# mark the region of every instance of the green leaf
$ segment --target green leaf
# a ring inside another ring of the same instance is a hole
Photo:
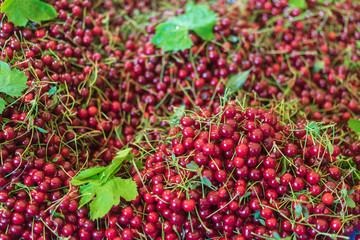
[[[302,207],[303,211],[302,212],[306,220],[309,218],[309,214],[310,214],[307,208],[306,207]]]
[[[301,215],[302,213],[302,208],[303,208],[301,204],[298,203],[295,208],[295,216],[297,220]]]
[[[350,195],[354,193],[354,190],[350,190],[348,194]]]
[[[231,89],[231,90],[235,92],[241,88],[243,86],[247,79],[251,71],[251,69],[244,71],[237,74],[232,75],[227,83],[227,87]]]
[[[57,90],[57,87],[55,86],[51,88],[48,93],[49,95],[53,95]]]
[[[260,210],[257,210],[254,215],[254,218],[258,220],[259,220],[260,223],[265,226],[266,225],[265,220],[261,217],[260,212]]]
[[[184,50],[190,48],[193,44],[189,36],[189,32],[190,28],[182,23],[178,16],[174,18],[169,20],[168,21],[157,26],[155,35],[152,39],[151,42],[157,46],[163,48],[163,51],[173,51],[175,52]]]
[[[332,155],[334,152],[334,148],[331,142],[329,140],[327,143],[327,147],[330,155]]]
[[[288,2],[289,6],[301,9],[306,9],[307,7],[306,0],[289,0]]]
[[[273,237],[276,239],[281,239],[280,235],[276,232],[273,232]]]
[[[39,0],[5,0],[1,7],[1,11],[2,13],[6,12],[6,17],[7,15],[8,20],[13,22],[15,26],[25,26],[29,20],[41,24],[41,21],[45,21],[50,20],[57,17],[57,13],[53,6],[50,5]]]
[[[95,197],[95,193],[86,193],[82,195],[80,200],[79,203],[79,208],[80,208],[88,203]]]
[[[77,181],[81,181],[87,178],[89,178],[102,172],[107,168],[100,166],[96,167],[92,167],[88,169],[82,171],[72,179],[71,183],[74,185],[73,182]]]
[[[186,168],[190,170],[199,170],[199,168],[197,164],[193,161],[192,162],[186,165]]]
[[[80,186],[79,191],[81,195],[81,198],[79,202],[79,208],[88,203],[95,197],[95,191],[96,193],[98,186],[99,188],[99,183],[97,182],[93,183],[89,183],[85,185]]]
[[[42,128],[36,126],[36,128],[39,132],[44,133],[48,133],[48,131]]]
[[[318,3],[321,4],[325,4],[325,2],[332,3],[334,3],[334,0],[318,0]]]
[[[360,48],[360,40],[356,40],[356,47],[359,48]]]
[[[201,183],[211,188],[212,188],[212,183],[211,182],[207,177],[203,176],[201,178]]]
[[[239,40],[239,38],[238,37],[234,35],[230,35],[228,38],[228,42],[229,41],[233,43],[237,43]]]
[[[241,197],[245,198],[251,195],[251,193],[252,192],[248,191]]]
[[[357,134],[360,135],[360,120],[355,120],[357,119],[350,118],[348,122],[348,127],[352,130]]]
[[[136,198],[138,194],[136,182],[135,182],[131,179],[126,179],[116,178],[115,177],[117,190],[122,197],[127,201],[131,201],[135,199]]]
[[[120,168],[122,163],[125,159],[130,160],[130,157],[133,155],[129,155],[132,150],[132,148],[128,148],[123,150],[122,150],[117,153],[115,158],[112,161],[110,165],[108,165],[103,173],[102,178],[102,183],[104,183],[116,173]]]
[[[209,10],[208,6],[200,5],[195,5],[190,3],[185,6],[185,14],[180,15],[172,18],[165,22],[160,24],[156,28],[156,32],[154,36],[151,41],[153,43],[158,47],[162,47],[164,51],[178,51],[187,49],[191,47],[193,43],[189,36],[189,30],[193,31],[203,39],[209,41],[214,40],[213,28],[217,22],[217,14],[214,12]]]
[[[325,68],[325,62],[323,61],[316,61],[313,67],[314,72],[319,72]]]
[[[115,195],[118,195],[117,190],[115,183],[115,182],[110,180],[110,181],[97,188],[96,192],[96,196],[94,200],[90,203],[90,216],[92,220],[96,219],[101,218],[107,214],[109,212],[113,205],[117,205],[120,201],[120,196],[117,200]]]
[[[213,28],[216,24],[217,22],[217,14],[209,9],[207,6],[201,5],[196,5],[191,3],[187,3],[185,7],[186,12],[185,16],[187,21],[190,26],[191,31],[192,30],[203,39],[209,41],[213,40],[214,39]]]
[[[1,98],[0,99],[0,115],[6,107],[6,103],[7,104],[5,100]]]
[[[7,95],[5,97],[4,95],[4,99],[7,103],[11,103],[15,102],[15,99],[14,98]]]
[[[349,197],[346,197],[345,200],[346,204],[351,208],[355,208],[356,206],[356,202],[355,204],[354,200]]]
[[[135,161],[135,164],[139,171],[143,170],[144,168],[144,166],[141,160],[137,160],[139,161]]]
[[[181,119],[185,114],[185,105],[183,104],[179,107],[174,107],[174,113],[172,115],[169,120],[169,124],[173,127],[173,126],[177,126],[179,123]]]
[[[65,216],[64,215],[57,212],[51,209],[50,208],[50,212],[53,218],[54,217],[58,217],[64,219],[65,219]]]
[[[343,197],[347,197],[348,195],[347,189],[344,187],[341,191],[341,192],[343,196]]]
[[[26,85],[27,81],[27,76],[22,72],[16,69],[11,70],[8,64],[0,61],[0,92],[4,93],[12,97],[19,97],[22,95],[22,91],[26,89],[28,86]],[[5,4],[3,3],[2,7]]]
[[[254,214],[254,218],[257,219],[261,219],[260,210],[257,210]]]

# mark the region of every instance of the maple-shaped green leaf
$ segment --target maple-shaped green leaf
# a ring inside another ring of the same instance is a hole
[[[98,182],[97,184],[96,182],[94,183],[88,183],[90,184],[80,186],[80,190],[81,198],[79,202],[79,208],[91,201],[91,199],[95,197],[95,192],[96,192],[98,187],[100,186]]]
[[[90,207],[90,217],[93,219],[101,218],[107,214],[113,206],[119,205],[120,201],[120,197],[123,197],[126,201],[130,201],[135,199],[138,195],[136,183],[130,179],[123,179],[116,177],[112,177],[114,178],[109,179],[106,183],[101,185],[96,188],[95,199],[91,202]]]
[[[119,151],[116,155],[114,159],[112,161],[110,165],[106,167],[105,171],[103,172],[103,176],[102,180],[103,184],[105,182],[115,173],[120,169],[122,163],[125,159],[130,160],[133,155],[129,155],[132,150],[132,148],[127,148],[127,149]]]
[[[77,175],[73,178],[71,182],[75,182],[77,181],[81,182],[81,180],[83,180],[87,178],[91,177],[98,174],[102,172],[107,168],[100,166],[98,167],[93,167],[82,171]],[[73,185],[75,185],[74,183]]]
[[[93,167],[80,172],[77,176],[72,179],[71,184],[74,185],[81,185],[79,189],[81,196],[79,207],[89,203],[91,200],[90,207],[90,217],[93,219],[101,218],[107,214],[110,211],[111,207],[119,204],[122,196],[127,201],[134,200],[138,195],[136,183],[130,179],[124,179],[114,176],[115,173],[120,170],[122,163],[125,159],[130,160],[134,156],[131,154],[132,148],[127,148],[117,153],[111,164],[106,167]]]
[[[182,24],[178,17],[174,17],[176,18],[171,19],[166,22],[161,24],[156,27],[156,33],[151,41],[156,45],[163,48],[164,51],[175,51],[175,52],[184,50],[190,48],[193,44],[189,36],[189,27]]]
[[[11,70],[8,64],[0,61],[0,92],[4,93],[12,97],[18,97],[22,95],[22,91],[26,89],[28,86],[26,85],[27,81],[27,76],[22,72],[16,69]]]
[[[348,123],[348,127],[352,130],[357,134],[360,135],[360,120],[357,120],[352,118],[350,119],[349,119]]]
[[[80,208],[90,202],[92,198],[93,199],[95,197],[95,193],[84,193],[86,194],[82,194],[81,197],[80,201],[79,202],[79,208]]]
[[[156,31],[155,35],[151,40],[157,47],[162,47],[164,51],[178,51],[190,48],[193,44],[193,43],[189,36],[189,30],[193,31],[198,35],[205,40],[210,41],[214,39],[213,28],[217,22],[216,18],[217,14],[209,9],[207,6],[201,5],[195,5],[190,3],[185,6],[185,14],[180,15],[172,18],[165,22],[160,24],[156,27]]]
[[[4,13],[5,11],[8,20],[13,22],[15,26],[25,26],[29,20],[37,23],[41,25],[41,21],[45,21],[50,20],[57,17],[57,13],[53,6],[50,5],[39,0],[6,0],[1,6],[1,12]]]
[[[1,98],[0,99],[0,115],[6,107],[6,103],[7,104],[5,100]]]
[[[137,190],[137,186],[135,182],[131,179],[127,179],[115,178],[116,179],[115,181],[117,190],[122,197],[127,201],[131,201],[135,199],[136,198],[138,194]]]
[[[214,11],[210,11],[208,7],[203,5],[197,5],[190,3],[185,6],[185,8],[186,14],[185,14],[187,21],[190,25],[190,29],[192,30],[203,39],[209,41],[213,40],[214,39],[213,28],[216,24],[217,22],[217,15]]]
[[[102,218],[104,216],[109,212],[112,206],[119,204],[120,200],[120,197],[117,191],[117,188],[115,183],[113,180],[109,180],[109,181],[96,189],[96,196],[94,200],[90,203],[90,216],[93,220],[98,218]]]

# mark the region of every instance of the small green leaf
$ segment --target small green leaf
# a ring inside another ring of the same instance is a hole
[[[5,100],[1,98],[0,99],[0,115],[6,107],[6,103],[7,104]]]
[[[140,133],[135,137],[135,141],[133,142],[137,143],[140,143],[142,140],[144,136],[144,135],[142,132]]]
[[[48,93],[49,95],[53,95],[57,90],[57,87],[55,86],[51,88]]]
[[[349,196],[348,195],[347,189],[344,187],[341,191],[342,195],[345,197]]]
[[[164,51],[178,51],[190,48],[193,44],[193,43],[189,36],[189,30],[193,31],[203,39],[209,41],[214,39],[213,28],[217,22],[217,14],[214,12],[209,10],[208,6],[200,5],[195,5],[189,2],[185,7],[185,14],[180,15],[172,18],[165,22],[160,24],[156,28],[156,32],[154,36],[151,41],[153,43],[158,47],[162,47]]]
[[[57,17],[57,13],[53,6],[49,4],[43,2],[39,0],[5,0],[0,8],[2,13],[6,12],[6,17],[7,15],[8,20],[13,22],[15,26],[25,26],[29,20],[41,24],[42,21],[50,20]]]
[[[248,191],[241,197],[245,198],[251,195],[251,193],[252,192]]]
[[[237,36],[231,35],[228,37],[228,41],[233,42],[231,43],[236,43],[240,40],[239,39]]]
[[[346,197],[345,200],[346,204],[351,208],[355,208],[356,206],[356,202],[355,204],[354,200],[349,197]]]
[[[306,220],[308,219],[310,214],[307,208],[306,207],[302,207],[303,211],[302,212]]]
[[[186,165],[186,168],[190,170],[199,170],[199,168],[197,164],[193,161],[192,162]]]
[[[276,232],[272,232],[274,233],[272,234],[275,239],[281,239],[280,235]]]
[[[241,88],[243,86],[247,79],[251,71],[251,69],[244,71],[237,74],[232,75],[227,83],[227,87],[231,89],[231,90],[235,92]]]
[[[348,194],[350,195],[354,193],[354,190],[350,190]]]
[[[306,9],[307,7],[306,0],[289,0],[288,2],[289,6],[301,9]]]
[[[254,218],[257,219],[261,219],[260,210],[257,210],[254,214]]]
[[[330,155],[332,155],[334,152],[334,148],[331,142],[329,140],[327,143],[327,147]]]
[[[87,178],[89,178],[102,172],[103,172],[106,168],[102,166],[97,166],[99,167],[92,167],[88,169],[82,171],[72,179],[71,183],[74,185],[73,182],[77,181],[81,181]]]
[[[183,104],[179,107],[174,107],[174,110],[172,115],[169,120],[169,125],[173,127],[178,125],[181,119],[185,114],[185,105]]]
[[[319,72],[325,68],[325,62],[323,61],[316,61],[313,68],[314,72]]]
[[[212,183],[211,182],[207,177],[203,176],[201,178],[201,183],[211,188],[212,188]]]
[[[44,133],[48,133],[48,131],[42,128],[36,126],[36,128],[39,132]]]
[[[359,48],[360,48],[360,40],[356,40],[356,47]]]
[[[348,127],[352,130],[357,134],[360,135],[360,120],[357,120],[353,118],[350,118],[348,122]]]
[[[298,203],[295,208],[295,216],[297,220],[301,215],[303,210],[301,209],[303,209],[302,205]]]
[[[140,171],[144,169],[144,166],[141,160],[137,160],[139,161],[135,161],[135,164],[138,169],[139,171],[140,169]]]
[[[26,85],[27,81],[27,76],[22,72],[16,69],[11,70],[8,64],[0,61],[0,92],[4,93],[12,97],[19,97],[22,95],[22,91],[26,89],[28,86]],[[2,7],[5,4],[3,3]]]
[[[51,209],[50,210],[50,214],[54,217],[58,217],[64,219],[65,219],[65,216],[64,215],[57,212]]]

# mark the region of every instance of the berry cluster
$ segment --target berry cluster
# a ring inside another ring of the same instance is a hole
[[[281,118],[272,111],[259,108],[250,108],[244,109],[233,102],[221,108],[217,108],[212,111],[202,111],[182,117],[179,126],[174,129],[175,133],[167,143],[157,145],[154,153],[147,156],[144,169],[139,173],[133,168],[134,178],[139,187],[140,199],[134,202],[134,213],[124,222],[120,221],[121,227],[135,229],[130,236],[121,232],[122,239],[132,239],[140,236],[141,228],[133,224],[132,219],[142,218],[144,222],[142,228],[144,233],[154,239],[265,239],[274,238],[276,234],[282,239],[293,236],[294,231],[298,239],[333,239],[337,236],[351,234],[359,225],[359,209],[360,193],[357,186],[359,182],[355,179],[355,175],[343,161],[345,148],[341,149],[339,145],[340,140],[332,137],[326,126],[321,127],[322,134],[315,134],[308,123],[300,120],[297,124],[283,124]],[[358,158],[359,148],[352,152],[354,160]],[[345,212],[346,218],[339,217]]]

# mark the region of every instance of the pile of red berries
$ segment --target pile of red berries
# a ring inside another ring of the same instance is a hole
[[[205,110],[181,117],[179,126],[173,129],[171,138],[166,142],[158,145],[153,153],[146,156],[145,167],[140,173],[133,169],[133,180],[138,183],[140,198],[133,202],[133,209],[126,207],[119,219],[120,225],[119,235],[124,239],[134,239],[144,235],[156,239],[261,239],[295,237],[299,239],[331,239],[353,233],[360,223],[360,190],[357,186],[359,178],[344,161],[354,161],[358,167],[359,141],[352,145],[357,147],[351,155],[346,157],[346,149],[340,147],[340,139],[334,139],[326,127],[303,121],[294,124],[281,122],[282,118],[272,111],[259,108],[244,108],[233,102],[212,111]],[[319,126],[321,133],[315,134],[312,126]],[[142,219],[142,225],[137,225],[136,219]],[[114,239],[116,235],[108,234],[107,238]]]
[[[75,240],[127,239],[205,239],[209,238],[242,239],[286,238],[295,234],[301,239],[328,239],[350,234],[359,226],[359,196],[360,145],[356,136],[347,134],[348,129],[310,122],[302,119],[286,117],[278,111],[279,101],[296,104],[296,111],[303,110],[309,119],[326,122],[345,123],[360,112],[358,89],[360,85],[358,77],[360,5],[350,0],[331,5],[314,0],[307,0],[308,10],[291,9],[287,0],[249,0],[246,5],[222,1],[209,5],[219,16],[213,31],[216,39],[206,43],[194,33],[190,33],[193,48],[175,53],[165,53],[150,42],[158,23],[172,16],[184,13],[184,1],[126,0],[122,1],[50,0],[59,17],[43,24],[31,23],[25,27],[14,27],[3,12],[0,33],[1,60],[26,74],[28,87],[23,96],[9,103],[0,115],[0,239],[47,239],[66,238]],[[117,151],[127,145],[134,148],[137,164],[131,169],[124,169],[123,175],[129,171],[138,185],[140,195],[135,201],[114,206],[105,218],[97,221],[90,220],[88,206],[79,207],[79,190],[69,182],[81,169],[108,165]],[[264,105],[270,102],[271,108],[243,108],[237,101],[224,105],[223,97],[236,99],[225,88],[230,77],[247,70],[251,72],[237,95],[250,97],[247,105]],[[181,106],[196,113],[184,116],[176,125],[177,109]],[[0,98],[8,97],[0,92]]]

